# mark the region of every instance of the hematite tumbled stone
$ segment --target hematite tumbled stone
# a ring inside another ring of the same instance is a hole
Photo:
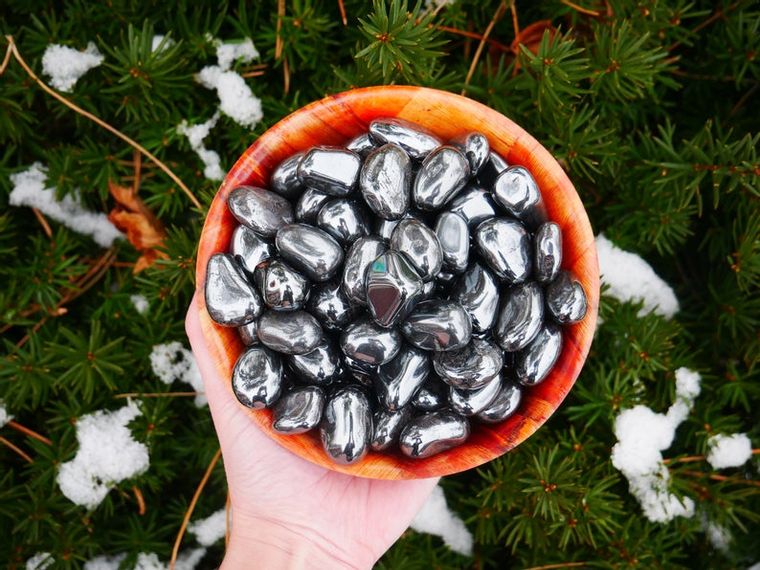
[[[425,352],[405,344],[394,359],[379,368],[374,382],[378,398],[383,406],[389,410],[397,410],[406,406],[428,377],[430,370],[430,358]]]
[[[314,350],[320,342],[323,336],[321,327],[315,318],[310,314],[304,311],[281,312],[275,311],[268,311],[261,316],[258,322],[258,336],[261,343],[273,350],[286,354],[303,354]]]
[[[324,392],[317,386],[298,387],[282,396],[274,407],[272,428],[278,433],[289,434],[295,434],[304,433],[316,427],[320,422],[325,399]]]
[[[496,207],[491,196],[491,193],[482,187],[475,184],[470,184],[453,199],[452,199],[448,206],[448,210],[461,216],[467,223],[470,228],[474,229],[481,223],[486,220],[496,216]]]
[[[298,176],[302,184],[311,188],[315,188],[327,194],[335,196],[344,196],[350,193],[356,186],[361,166],[361,159],[359,155],[349,150],[332,147],[315,147],[308,151],[298,165]]]
[[[345,262],[343,267],[342,284],[343,291],[351,303],[358,306],[363,306],[367,304],[367,270],[374,260],[387,251],[387,246],[380,238],[373,236],[358,238],[350,247],[345,257]]]
[[[450,212],[443,212],[437,217],[435,228],[435,232],[439,242],[443,256],[443,266],[450,271],[454,273],[462,273],[467,267],[469,255],[470,238],[467,224],[465,220],[457,214]]]
[[[382,254],[371,263],[367,271],[366,280],[367,302],[370,312],[377,323],[384,327],[390,327],[404,319],[421,297],[423,289],[423,284],[418,274],[403,254],[396,251],[389,251]]]
[[[499,277],[511,283],[520,283],[526,280],[532,271],[532,251],[529,234],[521,223],[515,220],[506,218],[492,218],[479,225],[475,233],[475,240],[482,257]]]
[[[417,391],[414,395],[411,402],[415,409],[426,412],[429,412],[441,409],[448,404],[448,394],[446,386],[437,378],[433,377],[429,377]]]
[[[477,389],[471,390],[450,387],[449,401],[452,409],[461,414],[467,416],[476,415],[489,406],[494,400],[498,394],[501,388],[501,376],[498,374],[485,385]]]
[[[403,323],[401,328],[404,335],[412,344],[424,350],[444,351],[457,349],[463,347],[470,341],[472,331],[470,318],[465,310],[457,302],[438,300],[422,301]]]
[[[232,382],[233,390],[238,400],[245,406],[257,409],[272,406],[278,398],[282,388],[282,363],[279,355],[263,346],[255,346],[248,349],[239,357],[232,374]]]
[[[453,387],[470,390],[481,388],[490,382],[499,372],[503,365],[503,355],[499,348],[487,340],[473,338],[469,344],[458,350],[434,353],[433,364],[436,372],[445,382]]]
[[[309,383],[320,385],[329,384],[337,376],[339,369],[339,356],[337,348],[331,343],[326,340],[322,340],[316,348],[308,353],[292,355],[288,357],[288,363],[291,369],[297,374],[299,378]]]
[[[309,188],[304,191],[299,198],[295,207],[295,218],[300,222],[312,224],[316,223],[317,217],[322,207],[328,202],[334,199],[332,196],[313,188]]]
[[[279,259],[273,259],[259,265],[254,273],[254,279],[268,308],[280,311],[292,311],[302,308],[308,299],[309,291],[309,283],[302,275]]]
[[[544,295],[541,287],[536,282],[529,282],[506,291],[502,295],[502,302],[494,333],[496,340],[505,351],[510,352],[521,350],[530,343],[538,333],[542,325],[544,313]]]
[[[496,319],[500,296],[496,280],[487,268],[476,262],[456,281],[451,292],[451,298],[459,302],[471,318],[473,333],[484,333],[492,327]]]
[[[341,286],[340,282],[336,281],[326,283],[316,286],[312,289],[307,307],[309,312],[316,317],[325,329],[332,330],[339,330],[350,322],[354,312]]]
[[[211,256],[208,263],[205,290],[205,301],[208,312],[212,319],[219,324],[226,326],[240,326],[251,322],[261,313],[263,306],[262,300],[258,293],[248,281],[234,259],[231,255],[218,253]]]
[[[370,152],[365,161],[361,171],[359,184],[362,195],[369,208],[381,218],[389,220],[400,219],[409,210],[412,171],[410,158],[402,148],[394,144],[387,144]]]
[[[534,179],[528,170],[521,166],[512,166],[500,174],[494,183],[493,194],[495,201],[510,214],[524,222],[527,226],[533,230],[546,221],[546,211],[540,191]]]
[[[393,230],[390,240],[390,248],[404,254],[416,269],[420,277],[425,281],[433,280],[440,271],[443,263],[443,253],[435,232],[421,221],[413,218],[401,219]]]
[[[585,292],[581,284],[574,278],[570,272],[562,271],[546,288],[546,303],[549,311],[556,321],[561,324],[574,323],[582,320],[586,313],[587,307],[587,302]]]
[[[544,284],[554,280],[558,273],[562,262],[562,236],[560,227],[555,222],[546,222],[539,227],[535,234],[534,241],[534,276],[537,281]]]
[[[274,247],[269,243],[261,238],[252,230],[244,225],[239,225],[233,232],[230,247],[230,252],[245,271],[252,275],[255,269],[260,263],[273,257],[275,252]]]
[[[396,329],[388,329],[381,327],[371,320],[365,318],[348,325],[341,336],[340,345],[344,354],[353,359],[367,365],[379,365],[390,361],[400,350],[402,343],[401,336]]]
[[[320,429],[323,446],[327,454],[336,462],[342,464],[351,464],[357,462],[366,455],[372,435],[372,418],[370,406],[366,396],[361,390],[354,387],[346,387],[336,392],[328,401],[325,407]]]
[[[411,406],[407,406],[396,411],[391,411],[380,408],[376,411],[373,418],[373,436],[371,442],[371,449],[374,451],[383,451],[388,449],[397,442],[400,434],[403,429],[412,416],[412,410]]]
[[[562,350],[562,333],[559,327],[551,322],[547,322],[530,344],[516,355],[514,371],[518,381],[525,386],[532,386],[538,384],[544,380],[554,366]]]
[[[360,237],[369,235],[371,232],[365,208],[353,200],[343,199],[335,199],[326,203],[320,210],[316,220],[318,226],[327,232],[340,243],[345,246],[350,244]]]
[[[371,122],[369,128],[369,134],[371,139],[380,145],[390,143],[397,144],[407,152],[411,158],[421,160],[442,143],[439,138],[418,126],[400,119],[391,118],[387,119],[377,119]]]
[[[433,151],[424,161],[421,168],[416,177],[413,190],[413,197],[415,205],[423,211],[433,211],[441,208],[449,201],[463,188],[470,176],[470,169],[468,161],[460,151],[450,146],[442,146]]]
[[[512,382],[503,382],[503,385],[493,401],[487,407],[477,414],[478,419],[486,423],[499,423],[514,415],[518,408],[522,399],[522,388],[518,385]]]
[[[411,420],[402,431],[400,438],[400,447],[402,452],[410,458],[425,458],[447,450],[464,443],[470,434],[470,425],[466,418],[449,410],[441,410],[441,411],[425,414]]]
[[[338,272],[343,261],[343,251],[339,244],[328,234],[322,230],[306,224],[290,224],[283,227],[278,231],[275,242],[278,250],[284,259],[306,274],[310,280],[320,282],[328,280]]]
[[[287,199],[273,192],[261,188],[249,186],[240,186],[231,191],[227,199],[227,204],[230,211],[237,220],[251,229],[261,236],[269,238],[273,237],[279,228],[294,221],[293,208]]]
[[[273,191],[291,200],[295,199],[300,195],[303,188],[297,174],[298,166],[305,153],[298,153],[279,163],[281,164],[273,171],[270,181],[270,185]]]

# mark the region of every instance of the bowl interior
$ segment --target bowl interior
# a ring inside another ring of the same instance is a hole
[[[251,145],[228,173],[212,203],[200,239],[196,271],[198,289],[202,294],[208,259],[214,253],[226,251],[236,222],[226,207],[226,198],[231,190],[242,184],[267,187],[270,174],[283,159],[317,144],[340,145],[366,130],[373,118],[396,117],[417,123],[447,140],[472,131],[481,132],[487,136],[491,147],[511,164],[526,166],[534,176],[541,190],[550,218],[561,226],[563,233],[563,268],[572,271],[582,283],[588,298],[588,312],[581,322],[564,328],[564,347],[556,365],[544,382],[527,390],[519,412],[501,424],[487,425],[474,422],[471,438],[461,446],[427,459],[411,460],[399,454],[371,453],[363,460],[351,466],[334,464],[324,453],[317,432],[285,437],[271,431],[271,411],[249,411],[252,421],[287,449],[312,462],[330,469],[358,476],[383,479],[407,479],[443,476],[479,466],[510,450],[534,433],[564,400],[579,374],[589,350],[596,323],[599,295],[599,273],[593,233],[581,201],[569,179],[551,154],[525,131],[503,115],[468,98],[432,89],[403,86],[386,86],[358,89],[331,96],[301,108],[272,127]],[[237,358],[244,348],[235,329],[222,327],[210,320],[201,293],[198,297],[203,332],[221,379],[228,383]]]

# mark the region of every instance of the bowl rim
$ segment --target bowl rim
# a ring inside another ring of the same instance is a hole
[[[522,164],[531,172],[539,185],[551,220],[559,224],[563,234],[563,269],[570,269],[584,286],[588,301],[587,314],[579,323],[563,327],[563,349],[553,370],[541,384],[528,389],[518,412],[501,424],[474,423],[471,437],[463,445],[426,459],[409,459],[398,453],[391,454],[370,452],[364,459],[352,465],[334,464],[324,453],[315,429],[306,434],[285,436],[271,430],[271,410],[248,410],[249,416],[267,435],[298,456],[328,469],[356,476],[380,479],[411,479],[445,476],[483,465],[519,445],[545,423],[566,397],[579,375],[589,351],[596,325],[599,297],[599,270],[593,233],[586,211],[573,185],[558,162],[536,139],[504,115],[474,100],[448,92],[423,87],[394,85],[359,88],[331,95],[306,105],[279,121],[254,141],[229,170],[212,201],[200,237],[196,261],[197,308],[205,341],[220,378],[229,378],[237,357],[244,349],[235,329],[218,325],[211,320],[206,309],[203,292],[207,261],[214,252],[226,251],[234,220],[226,207],[226,197],[233,188],[244,184],[266,187],[271,172],[284,158],[316,144],[343,144],[367,129],[371,119],[392,116],[420,124],[447,140],[476,130],[485,133],[492,148],[511,165]]]

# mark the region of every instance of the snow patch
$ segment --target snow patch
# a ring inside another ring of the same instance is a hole
[[[446,545],[452,550],[465,556],[472,556],[473,537],[461,519],[448,508],[443,490],[438,484],[433,490],[430,496],[415,517],[411,524],[411,528],[418,532],[433,534],[441,537]]]
[[[204,175],[207,179],[215,181],[224,179],[225,172],[222,168],[220,162],[220,156],[216,151],[208,149],[204,146],[203,141],[208,135],[210,131],[216,124],[220,116],[220,112],[216,112],[208,121],[196,125],[190,126],[186,120],[181,121],[177,128],[178,133],[187,137],[191,147],[198,155],[204,164]]]
[[[13,419],[13,416],[9,414],[4,404],[4,400],[0,400],[0,428],[4,427],[7,423]]]
[[[97,507],[116,483],[147,471],[149,464],[149,455],[147,447],[133,438],[127,424],[141,413],[136,404],[130,400],[127,406],[115,411],[100,410],[80,417],[76,424],[76,436],[79,443],[79,448],[74,459],[61,465],[57,478],[58,484],[63,494],[73,502],[89,509]]]
[[[676,399],[665,414],[657,413],[645,406],[639,405],[622,411],[616,418],[614,428],[618,441],[612,449],[612,464],[629,480],[629,490],[639,501],[646,517],[653,522],[669,522],[677,516],[690,517],[694,515],[694,501],[688,497],[681,499],[668,491],[669,471],[663,462],[662,451],[670,447],[673,441],[677,427],[685,420],[700,390],[701,377],[698,373],[685,368],[679,368],[676,372]]]
[[[146,314],[149,308],[149,303],[146,297],[140,294],[130,295],[130,299],[137,312],[142,315]]]
[[[226,509],[222,508],[206,518],[194,522],[189,525],[188,530],[190,533],[194,534],[199,544],[205,547],[209,547],[226,536]]]
[[[174,45],[175,43],[171,38],[167,38],[164,34],[157,34],[152,37],[151,50],[153,52],[160,52],[165,50]]]
[[[219,109],[226,115],[242,126],[253,128],[263,117],[261,100],[254,95],[242,76],[231,70],[232,63],[237,60],[247,63],[260,56],[251,40],[247,38],[243,43],[223,43],[219,40],[213,40],[217,47],[217,65],[205,66],[195,77],[196,81],[207,88],[216,90],[220,102]]]
[[[667,318],[672,318],[680,309],[678,301],[672,288],[656,274],[650,265],[641,257],[633,253],[621,249],[608,240],[604,235],[600,234],[595,239],[602,282],[608,286],[607,294],[622,302],[643,301],[643,306],[638,316],[642,316],[654,312]]]
[[[190,384],[194,391],[198,392],[195,398],[195,406],[201,407],[207,404],[207,399],[204,393],[204,386],[196,360],[192,352],[177,341],[153,346],[150,357],[151,365],[154,373],[163,382],[168,385],[178,380]]]
[[[13,188],[9,197],[9,204],[16,206],[26,206],[38,209],[44,214],[76,232],[91,236],[96,243],[103,247],[110,247],[115,240],[124,237],[108,219],[105,214],[92,212],[83,208],[79,199],[78,195],[66,195],[59,202],[56,198],[54,188],[46,188],[47,169],[40,162],[35,162],[27,170],[12,174],[10,178]]]
[[[50,553],[46,552],[41,552],[34,555],[27,560],[25,566],[26,570],[43,570],[49,567],[54,563],[54,559]]]
[[[752,445],[748,436],[744,432],[730,435],[718,434],[709,438],[708,443],[709,450],[707,456],[707,460],[714,469],[720,469],[741,466],[752,457]]]
[[[119,570],[121,564],[127,556],[124,553],[112,556],[99,556],[88,561],[84,565],[84,570]],[[196,548],[191,550],[180,553],[177,558],[175,566],[175,570],[194,570],[197,565],[206,553],[206,548]],[[161,563],[157,555],[153,553],[139,553],[133,570],[168,570],[168,564]]]
[[[703,526],[705,532],[709,541],[716,550],[724,553],[728,553],[730,544],[733,538],[729,530],[721,525],[707,520]]]
[[[104,58],[93,42],[89,42],[85,50],[81,51],[65,46],[57,44],[51,44],[47,46],[42,59],[43,73],[48,76],[53,87],[61,91],[70,92],[80,77],[91,69],[100,66]]]

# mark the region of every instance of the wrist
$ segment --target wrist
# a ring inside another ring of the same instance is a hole
[[[340,545],[329,539],[323,533],[281,521],[257,517],[234,517],[229,543],[220,570],[236,570],[254,567],[263,569],[292,570],[306,569],[323,570],[366,570],[371,568],[376,558],[367,552],[361,552],[356,545]]]

